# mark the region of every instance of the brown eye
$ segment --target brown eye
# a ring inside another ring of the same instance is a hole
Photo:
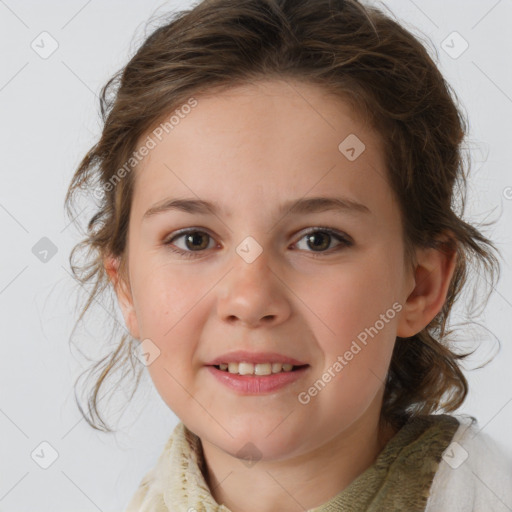
[[[196,231],[188,234],[182,235],[184,236],[185,244],[189,249],[193,250],[197,250],[206,249],[208,246],[208,242],[207,238],[210,236],[205,233]]]
[[[324,232],[319,231],[314,233],[306,235],[307,242],[309,247],[314,248],[320,250],[324,250],[328,248],[330,244],[331,239],[330,235]]]
[[[213,241],[209,234],[203,231],[197,230],[188,230],[180,233],[167,240],[164,244],[166,246],[172,251],[187,257],[192,257],[196,255],[193,253],[200,253],[209,248],[209,240]],[[180,241],[181,247],[175,242],[183,238],[184,243]]]
[[[338,250],[344,247],[349,247],[354,244],[339,232],[324,227],[323,229],[316,229],[309,232],[304,235],[299,242],[306,239],[306,247],[297,247],[308,252],[325,253],[330,247],[333,239],[339,242],[334,248],[334,250]]]

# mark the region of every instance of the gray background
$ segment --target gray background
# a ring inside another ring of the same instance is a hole
[[[100,133],[97,93],[110,76],[125,63],[144,38],[146,21],[153,15],[191,6],[191,2],[73,0],[69,1],[0,0],[0,133],[1,149],[0,224],[2,236],[0,258],[0,310],[4,349],[0,363],[0,511],[123,511],[144,474],[154,465],[177,420],[157,395],[147,375],[125,414],[120,418],[114,414],[108,419],[119,420],[119,431],[111,436],[94,431],[82,420],[74,401],[73,382],[87,362],[69,348],[68,339],[76,317],[75,284],[69,272],[68,254],[80,236],[64,215],[63,198],[74,169]],[[512,388],[511,383],[512,351],[510,320],[512,313],[512,188],[511,157],[512,71],[511,1],[387,0],[383,3],[413,32],[428,36],[438,52],[440,68],[455,90],[469,115],[471,130],[467,141],[472,150],[473,162],[467,210],[468,220],[479,222],[500,219],[486,232],[503,252],[502,277],[486,308],[465,333],[482,344],[467,366],[479,366],[497,352],[497,340],[501,341],[501,352],[483,369],[466,372],[470,385],[470,395],[460,411],[477,416],[480,426],[512,456]],[[94,355],[94,343],[107,337],[109,318],[100,303],[81,336]],[[45,440],[58,452],[58,459],[46,470],[35,463],[30,454]],[[30,45],[45,30],[59,43],[56,51],[44,60]],[[32,251],[44,236],[51,240],[58,252],[43,263]],[[453,39],[452,57],[443,48],[445,39],[456,30],[470,46],[456,59],[462,41]],[[466,322],[467,310],[459,306],[453,321]],[[90,211],[85,207],[78,219],[84,225]],[[482,280],[477,289],[487,291]]]

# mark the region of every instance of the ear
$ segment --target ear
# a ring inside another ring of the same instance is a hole
[[[131,291],[129,284],[120,270],[120,260],[116,257],[108,256],[103,261],[104,267],[113,286],[126,324],[132,336],[136,339],[140,339],[139,329]]]
[[[412,279],[414,288],[410,292],[406,300],[398,323],[397,336],[405,338],[413,336],[426,327],[442,308],[445,302],[450,283],[457,263],[457,255],[455,247],[451,248],[446,247],[444,251],[432,248],[416,250],[417,264]]]

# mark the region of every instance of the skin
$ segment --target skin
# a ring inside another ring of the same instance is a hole
[[[136,169],[136,182],[129,224],[126,279],[119,272],[118,260],[108,257],[104,264],[115,287],[127,327],[137,340],[151,339],[162,353],[148,368],[159,395],[186,426],[201,438],[207,466],[206,478],[215,499],[233,511],[299,511],[324,504],[369,467],[396,431],[387,426],[380,431],[378,422],[385,380],[396,336],[409,337],[423,329],[442,308],[456,261],[435,250],[418,250],[415,272],[405,271],[400,211],[387,181],[381,139],[344,101],[311,84],[270,80],[241,86],[213,95],[196,95],[199,104],[157,145]],[[220,384],[203,365],[211,359],[235,349],[279,352],[310,364],[308,371],[300,380],[271,394],[242,396]],[[307,405],[298,402],[298,393],[306,391],[351,345],[358,335],[398,303],[401,309]],[[307,196],[344,196],[368,206],[369,215],[329,211],[299,215],[291,212],[277,213],[282,202]],[[145,211],[168,197],[203,199],[218,203],[226,210],[217,216],[170,211],[142,220]],[[207,248],[200,253],[183,237],[173,240],[174,246],[194,253],[190,259],[172,252],[164,243],[182,228],[193,228],[207,233],[195,243]],[[333,237],[318,235],[319,250],[309,243],[304,230],[327,226],[351,238],[353,246],[343,246]],[[337,147],[352,132],[367,146],[355,161],[349,161]],[[262,248],[259,258],[248,264],[235,250],[247,236],[252,236]],[[236,453],[249,441],[256,446],[262,458],[252,466],[244,465]]]

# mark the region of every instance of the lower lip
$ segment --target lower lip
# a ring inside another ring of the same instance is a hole
[[[245,375],[233,374],[226,371],[220,370],[213,366],[207,366],[208,370],[223,384],[233,390],[245,395],[258,395],[272,392],[280,389],[300,379],[308,370],[309,366],[305,366],[293,371],[287,372],[282,372],[265,376]]]

